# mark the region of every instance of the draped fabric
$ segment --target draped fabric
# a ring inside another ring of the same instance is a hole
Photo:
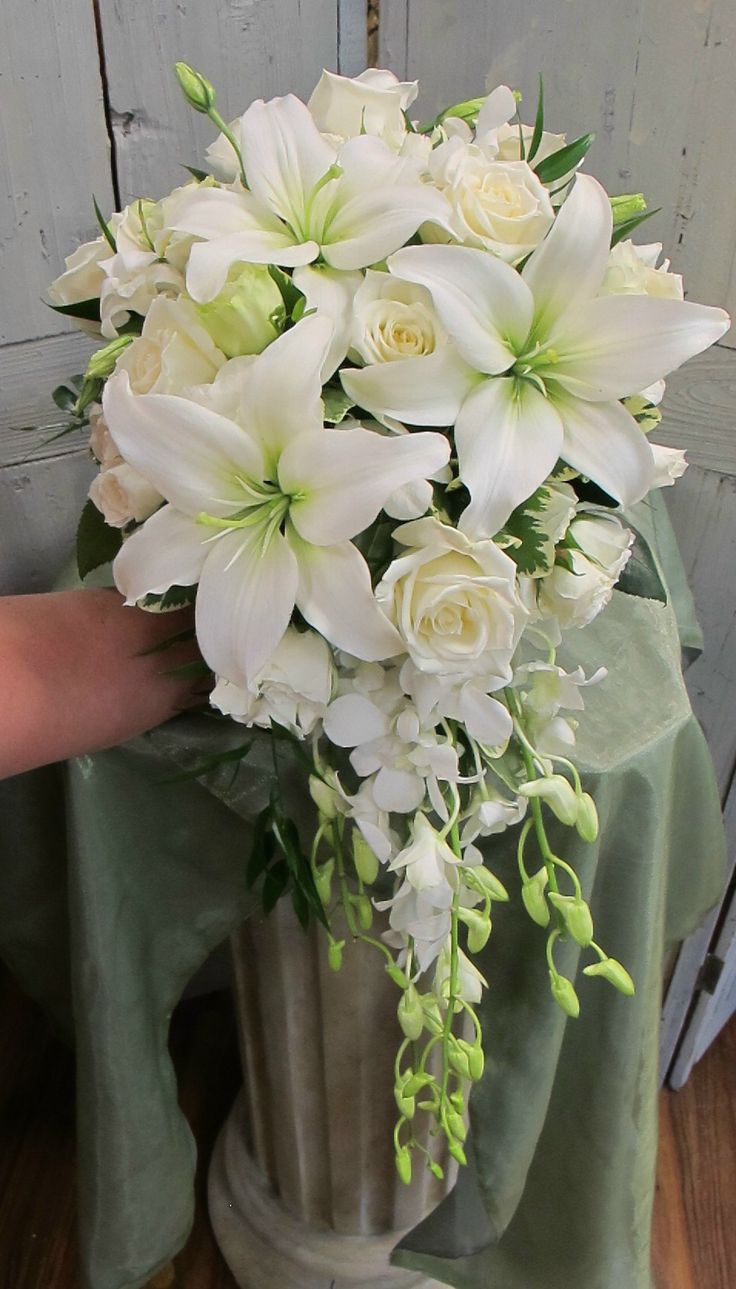
[[[689,705],[680,670],[680,646],[698,647],[698,631],[669,530],[659,503],[637,517],[657,546],[670,588],[670,606],[616,594],[609,608],[586,630],[572,634],[561,662],[593,671],[603,661],[610,676],[587,694],[575,758],[602,817],[600,841],[587,847],[564,829],[552,841],[577,868],[594,911],[597,941],[629,967],[638,988],[634,1000],[621,997],[604,982],[577,975],[582,1017],[571,1021],[552,1003],[547,984],[543,934],[514,903],[497,908],[493,933],[480,964],[491,985],[482,1004],[488,1071],[472,1096],[470,1162],[452,1195],[397,1249],[394,1260],[460,1289],[650,1289],[649,1234],[655,1170],[658,1028],[664,951],[692,931],[723,890],[724,848],[718,796],[707,747]],[[137,1289],[182,1247],[192,1222],[194,1141],[179,1106],[166,1037],[171,1014],[191,976],[252,907],[243,877],[252,820],[268,799],[273,771],[266,738],[260,739],[236,779],[226,766],[199,783],[170,781],[211,751],[213,722],[204,716],[184,716],[125,746],[0,784],[0,950],[23,984],[77,1041],[79,1180],[84,1289]],[[515,879],[515,833],[487,839],[491,866],[511,888]],[[286,787],[296,812],[307,808],[299,772],[290,769]],[[559,967],[574,977],[581,951],[569,943],[559,951]],[[242,743],[242,728],[226,735]]]

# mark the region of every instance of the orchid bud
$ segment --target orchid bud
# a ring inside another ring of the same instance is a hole
[[[448,1150],[451,1156],[462,1166],[467,1166],[467,1157],[460,1143],[455,1138],[448,1138]]]
[[[465,1110],[465,1098],[461,1090],[458,1088],[450,1094],[448,1099],[456,1112],[460,1114],[463,1114]]]
[[[530,918],[539,926],[545,928],[550,923],[550,912],[544,892],[548,882],[548,874],[546,868],[541,868],[529,881],[524,883],[521,891],[523,903]]]
[[[580,1011],[579,1000],[571,981],[565,977],[550,971],[550,985],[553,998],[565,1013],[572,1018],[578,1018]]]
[[[424,1088],[433,1084],[434,1080],[433,1076],[427,1073],[415,1073],[409,1069],[408,1076],[404,1085],[404,1091],[406,1096],[414,1096]]]
[[[211,83],[200,73],[184,62],[176,62],[175,67],[175,73],[180,86],[187,101],[197,112],[208,114],[215,103],[215,91]]]
[[[599,831],[599,824],[597,810],[594,800],[588,793],[582,793],[578,798],[578,810],[576,822],[576,829],[582,840],[593,843],[597,838]]]
[[[476,953],[481,951],[487,942],[491,933],[492,926],[490,917],[477,909],[460,909],[457,916],[468,927],[467,946],[471,953]]]
[[[569,827],[575,825],[578,815],[578,799],[570,783],[561,775],[554,774],[520,785],[519,794],[527,798],[541,798],[561,822]]]
[[[360,927],[364,931],[369,930],[373,923],[373,907],[369,897],[365,895],[360,895],[353,900],[356,910]]]
[[[586,947],[591,943],[594,933],[593,921],[588,904],[576,896],[567,896],[551,891],[548,896],[549,901],[560,913],[565,922],[565,926],[570,935],[579,945]]]
[[[342,961],[342,955],[345,944],[345,940],[337,941],[333,940],[329,942],[328,951],[328,962],[330,969],[336,972],[341,969]]]
[[[401,1181],[407,1185],[411,1182],[412,1172],[412,1165],[410,1153],[408,1147],[400,1147],[396,1154],[395,1161],[396,1169]]]
[[[394,962],[387,962],[385,969],[388,975],[397,986],[405,991],[409,986],[409,981],[405,972]]]
[[[394,1089],[395,1100],[400,1113],[406,1118],[410,1120],[413,1118],[416,1112],[416,1106],[415,1097],[407,1095],[401,1085],[397,1085]]]
[[[424,1014],[418,993],[414,984],[409,984],[399,1002],[397,1012],[400,1025],[406,1037],[412,1040],[418,1039],[422,1032],[424,1025]]]
[[[365,885],[371,885],[375,882],[379,868],[378,858],[361,833],[356,829],[353,834],[352,844],[353,848],[353,860],[358,877]]]
[[[449,1062],[453,1069],[464,1078],[471,1079],[470,1071],[469,1058],[467,1052],[461,1049],[457,1040],[450,1045],[449,1056]]]
[[[332,882],[335,864],[334,858],[330,858],[316,870],[314,876],[315,884],[322,906],[326,907],[330,904],[332,896]]]
[[[468,1060],[470,1077],[474,1082],[478,1082],[482,1078],[485,1060],[483,1051],[480,1045],[473,1046],[468,1054]]]
[[[467,885],[475,887],[491,899],[501,902],[509,901],[509,894],[502,882],[489,870],[481,865],[465,870],[463,876]]]
[[[437,1180],[443,1180],[445,1175],[443,1169],[436,1161],[429,1160],[427,1165],[430,1171]]]
[[[462,1116],[453,1110],[448,1110],[445,1115],[445,1120],[447,1127],[455,1139],[459,1141],[464,1141],[467,1135],[467,1126]]]
[[[635,993],[635,984],[629,973],[620,962],[610,957],[582,969],[586,976],[599,976],[605,979],[623,994],[632,997]]]

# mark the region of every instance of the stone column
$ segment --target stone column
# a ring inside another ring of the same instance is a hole
[[[392,1134],[397,1112],[393,1096],[393,1060],[402,1036],[396,1018],[398,991],[385,972],[383,955],[369,946],[347,940],[340,973],[328,969],[325,938],[318,926],[302,931],[287,900],[282,900],[268,919],[248,921],[233,940],[234,975],[245,1083],[219,1138],[210,1173],[210,1213],[216,1237],[239,1286],[252,1289],[427,1289],[436,1283],[414,1273],[389,1267],[389,1253],[405,1231],[423,1219],[450,1189],[457,1171],[436,1138],[425,1141],[445,1170],[445,1181],[437,1181],[417,1158],[411,1185],[401,1183],[394,1168]]]

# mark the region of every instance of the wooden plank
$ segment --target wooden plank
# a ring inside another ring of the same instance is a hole
[[[51,395],[55,387],[71,376],[84,371],[89,356],[99,342],[79,332],[71,332],[0,349],[0,466],[45,457],[62,455],[80,448],[80,435],[71,435],[48,444],[48,439],[55,431],[47,427],[64,423],[65,417],[53,403]],[[38,430],[32,433],[22,430],[23,426],[38,426]]]
[[[217,89],[219,110],[228,121],[243,111],[254,98],[291,92],[308,97],[323,68],[338,69],[338,0],[218,0],[217,4],[197,4],[189,0],[100,0],[99,5],[121,198],[125,202],[142,195],[160,196],[187,178],[181,163],[200,165],[206,145],[215,138],[211,123],[186,106],[172,71],[176,60],[188,61],[208,76]]]
[[[25,593],[50,589],[63,570],[73,562],[76,526],[94,470],[92,459],[85,450],[62,457],[0,468],[0,594]]]
[[[686,449],[690,463],[723,474],[736,475],[736,353],[728,348],[716,346],[692,360],[668,378],[663,410],[663,423],[653,436],[658,442]]]
[[[533,115],[538,74],[543,72],[549,129],[566,130],[570,138],[589,129],[598,132],[589,167],[613,193],[642,190],[663,211],[646,226],[646,240],[663,240],[693,299],[733,307],[736,290],[736,207],[733,170],[722,163],[731,152],[730,123],[736,114],[736,80],[731,73],[736,43],[736,8],[730,0],[624,0],[591,8],[589,0],[497,0],[495,4],[453,5],[444,0],[381,0],[381,57],[395,72],[422,80],[419,115],[433,115],[442,107],[505,82],[522,90],[527,120]]]
[[[338,0],[337,10],[338,32],[338,69],[341,74],[347,76],[356,76],[366,68],[368,62],[367,45],[368,34],[367,17],[367,6],[365,0]]]
[[[94,191],[104,207],[112,201],[108,140],[103,107],[92,0],[47,0],[43,5],[22,0],[6,0],[0,8],[0,277],[4,285],[0,302],[0,345],[68,330],[67,323],[42,303],[49,282],[62,270],[64,256],[97,232],[90,194]]]
[[[652,1268],[657,1289],[699,1289],[689,1245],[682,1184],[677,1157],[670,1095],[661,1094],[659,1109],[659,1138],[652,1238]]]

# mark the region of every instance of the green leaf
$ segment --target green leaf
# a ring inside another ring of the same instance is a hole
[[[93,194],[92,198],[95,214],[102,233],[113,253],[117,253],[117,247],[115,238],[109,226],[102,213],[95,196]]]
[[[52,310],[65,316],[91,321],[100,322],[100,301],[98,297],[88,300],[66,305],[59,305],[44,301]]]
[[[308,929],[310,918],[310,909],[308,900],[301,888],[299,886],[295,886],[292,891],[291,895],[293,907],[300,924],[305,931]]]
[[[188,171],[197,181],[202,182],[210,177],[208,172],[198,168],[190,166],[184,163],[180,163],[184,169]]]
[[[77,564],[80,578],[84,579],[93,570],[113,560],[117,554],[122,544],[122,532],[107,525],[103,516],[90,499],[84,506],[77,531],[76,544]]]
[[[52,399],[54,403],[60,410],[70,412],[72,411],[76,403],[78,391],[72,388],[70,384],[62,384],[52,391]]]
[[[140,602],[141,607],[145,609],[157,609],[163,612],[170,611],[191,605],[194,601],[196,594],[196,586],[189,587],[174,585],[161,595],[151,594],[145,596]]]
[[[186,642],[195,638],[195,632],[193,628],[187,628],[168,637],[162,641],[145,650],[141,651],[137,656],[144,657],[154,655],[158,653],[166,651],[180,643]]]
[[[544,128],[544,103],[543,78],[540,73],[539,80],[539,93],[534,128],[526,160],[531,163],[539,148]]]
[[[278,901],[285,892],[289,882],[289,868],[283,860],[275,863],[267,870],[264,879],[261,899],[264,914],[268,915],[273,909]]]
[[[249,739],[246,743],[238,747],[220,753],[216,753],[199,763],[189,771],[184,771],[161,781],[162,784],[171,784],[195,780],[216,770],[221,766],[233,762],[240,763],[249,752],[253,744],[253,739]]]
[[[660,208],[653,208],[633,217],[626,221],[620,224],[614,229],[611,241],[611,247],[613,247],[626,238],[641,224],[655,215],[662,209]]]
[[[205,678],[212,675],[212,671],[208,664],[201,659],[196,659],[186,663],[164,670],[161,674],[169,677],[194,678]]]
[[[548,534],[542,520],[551,493],[544,485],[537,489],[529,500],[512,512],[502,532],[504,536],[515,538],[517,543],[509,546],[506,553],[514,560],[521,574],[532,574],[541,570],[549,570],[554,560],[554,549],[550,546]]]
[[[291,318],[299,300],[304,299],[304,295],[294,285],[291,278],[275,265],[271,264],[267,267],[269,274],[278,287],[283,299],[286,315]]]
[[[542,183],[548,184],[561,178],[577,167],[588,152],[595,138],[594,133],[588,133],[580,137],[569,144],[541,160],[534,169],[538,177]]]
[[[323,389],[322,395],[325,409],[324,418],[326,423],[334,425],[338,424],[344,420],[348,413],[354,406],[353,402],[341,387],[329,385]]]
[[[617,583],[617,589],[627,595],[654,600],[664,604],[668,602],[667,591],[656,560],[648,543],[638,531],[631,555]]]

